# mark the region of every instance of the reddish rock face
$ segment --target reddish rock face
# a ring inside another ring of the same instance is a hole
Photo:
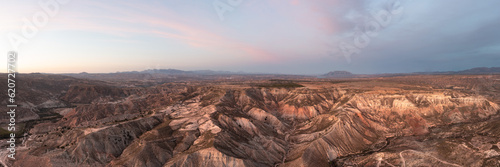
[[[421,117],[417,117],[411,116],[406,118],[408,119],[406,120],[410,127],[413,135],[423,135],[427,133],[428,133],[427,125],[426,120]]]
[[[423,83],[431,80],[414,76],[414,78],[387,78],[367,80],[349,80],[337,82],[327,80],[317,81],[298,81],[292,84],[270,84],[265,81],[248,81],[233,83],[214,81],[160,84],[149,87],[135,87],[124,81],[124,85],[106,82],[53,77],[51,83],[60,80],[64,85],[61,89],[51,86],[34,88],[32,92],[42,91],[51,92],[53,96],[47,96],[42,99],[24,99],[32,104],[34,118],[25,122],[27,134],[24,147],[18,148],[17,161],[2,159],[2,163],[11,166],[229,166],[376,166],[381,164],[397,166],[498,166],[500,151],[500,121],[498,101],[498,93],[470,92],[467,85],[460,85],[466,90],[434,89]],[[44,82],[39,78],[32,78],[33,82]],[[499,84],[492,77],[492,85]],[[496,86],[491,88],[499,93]],[[451,84],[443,81],[442,85]],[[469,82],[469,78],[462,80]]]

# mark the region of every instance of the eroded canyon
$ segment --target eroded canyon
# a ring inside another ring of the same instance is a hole
[[[21,77],[19,99],[22,107],[17,117],[19,130],[18,149],[15,160],[2,157],[2,165],[9,166],[315,166],[500,166],[500,160],[500,75],[415,76],[338,80],[332,79],[242,80],[236,81],[219,79],[215,80],[167,82],[147,85],[135,82],[101,81],[43,74],[26,74]],[[9,118],[5,114],[0,116],[3,122]]]

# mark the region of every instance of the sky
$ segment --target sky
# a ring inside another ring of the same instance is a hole
[[[32,0],[14,1],[0,0],[0,53],[6,56],[9,51],[18,51],[17,69],[24,73],[36,72],[57,73],[140,71],[150,69],[213,70],[292,74],[318,74],[343,70],[361,74],[463,70],[476,67],[498,67],[500,63],[500,0],[473,1],[469,0],[264,0],[111,0],[104,1],[92,0]],[[7,63],[1,63],[0,68],[7,70]]]

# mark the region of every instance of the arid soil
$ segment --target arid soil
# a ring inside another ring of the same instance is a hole
[[[189,79],[164,82],[156,80],[134,81],[80,79],[66,76],[38,74],[26,74],[19,77],[18,95],[19,113],[16,117],[19,135],[15,161],[4,156],[0,157],[1,165],[10,166],[217,166],[414,166],[500,166],[500,75],[432,75],[347,79],[322,79],[302,77],[295,79],[291,77],[276,79],[251,78],[232,80],[227,78],[207,79],[200,81]],[[3,133],[1,156],[5,155],[6,139]],[[0,114],[0,122],[8,122],[8,114]],[[6,100],[1,100],[1,104],[6,106]],[[6,113],[6,109],[2,107],[1,112]]]

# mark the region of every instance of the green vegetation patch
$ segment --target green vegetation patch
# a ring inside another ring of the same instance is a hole
[[[22,137],[24,131],[25,125],[25,123],[20,123],[15,125],[16,129],[15,129],[16,131],[14,132],[17,139],[17,137]],[[5,139],[10,138],[11,131],[6,130],[8,129],[0,128],[0,139]],[[1,127],[6,127],[4,126],[3,126]]]

